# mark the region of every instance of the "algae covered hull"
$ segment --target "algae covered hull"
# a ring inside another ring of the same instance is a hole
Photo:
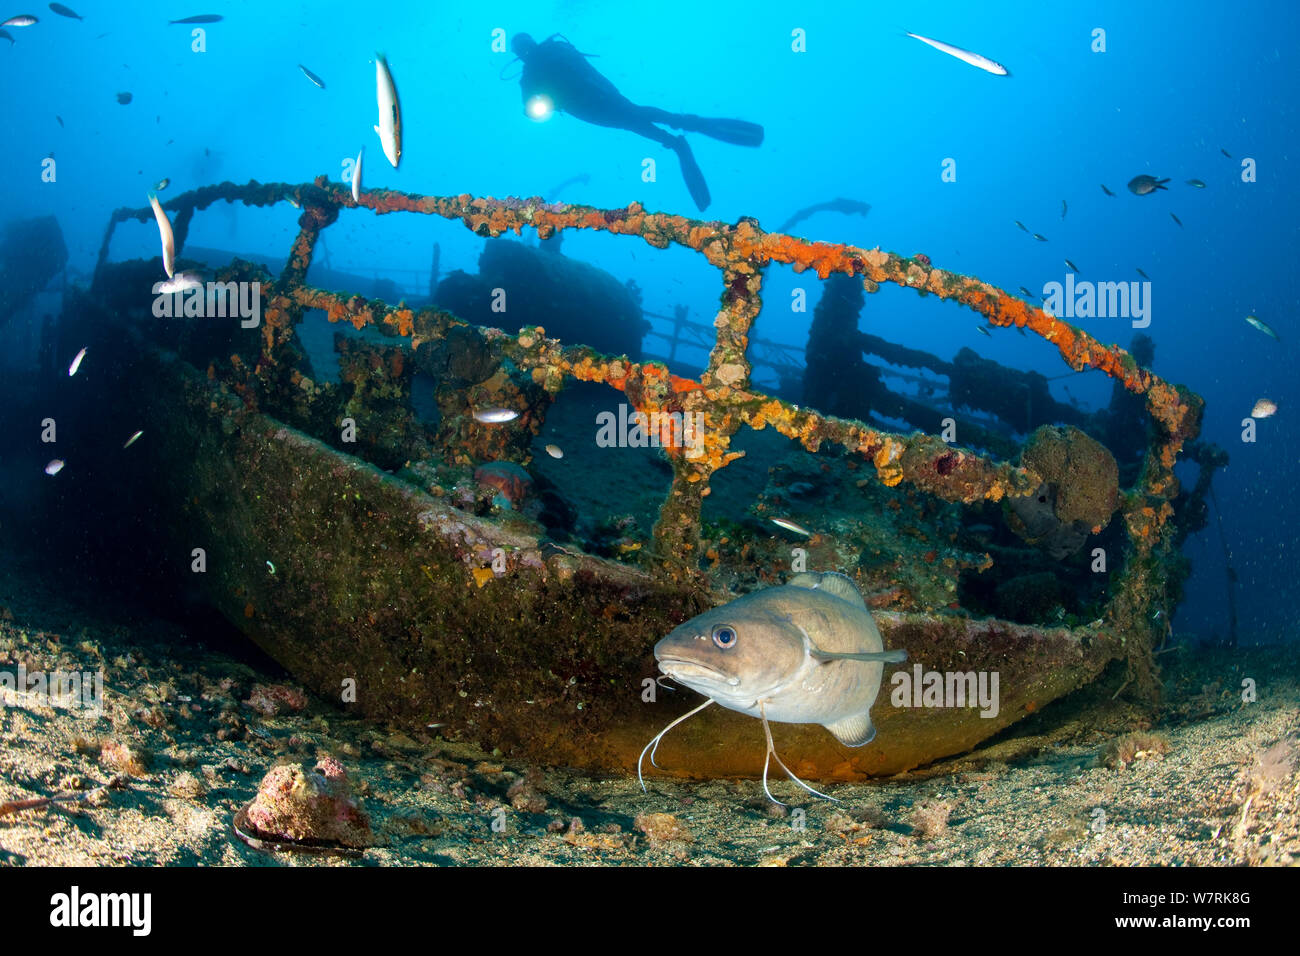
[[[647,739],[699,698],[689,691],[668,692],[654,684],[653,641],[690,616],[727,598],[672,584],[624,564],[558,549],[470,514],[242,404],[174,358],[157,353],[143,360],[148,393],[122,399],[153,411],[143,425],[168,470],[154,475],[150,495],[159,505],[156,528],[178,559],[192,560],[194,547],[204,550],[199,586],[220,611],[316,693],[346,709],[407,726],[441,725],[441,732],[532,760],[599,771],[632,770]],[[904,708],[891,703],[890,673],[914,674],[912,663],[891,667],[873,713],[880,736],[867,748],[846,749],[820,727],[778,725],[774,732],[793,767],[804,776],[846,779],[899,772],[968,749],[1031,711],[1092,679],[1120,650],[1104,631],[1046,630],[992,620],[876,612],[887,646],[905,648],[927,671],[998,674],[996,713],[982,712],[975,694],[963,707],[924,705],[919,688]],[[754,719],[715,708],[674,730],[659,751],[666,772],[699,776],[761,772],[761,729]]]

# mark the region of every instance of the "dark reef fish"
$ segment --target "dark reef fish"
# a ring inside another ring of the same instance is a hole
[[[56,14],[65,17],[80,20],[84,20],[84,18],[68,7],[62,4],[55,2],[49,3],[49,9]]]
[[[14,40],[12,35],[6,30],[0,28],[0,38],[7,39],[13,46]]]
[[[223,15],[217,15],[207,14],[205,15],[196,15],[180,19],[169,21],[169,25],[182,24],[206,24],[219,22],[223,20]]]
[[[133,94],[129,92],[118,92],[116,95],[117,102],[122,105],[127,105],[131,103],[133,99]]]
[[[637,771],[649,751],[652,765],[659,741],[674,726],[713,703],[762,719],[767,747],[763,778],[764,792],[777,804],[767,785],[767,769],[773,757],[790,778],[811,793],[826,797],[803,782],[776,756],[768,721],[822,724],[847,747],[864,746],[876,736],[869,712],[879,692],[885,664],[905,661],[905,650],[886,651],[875,621],[852,581],[841,573],[798,573],[785,585],[758,590],[700,615],[674,629],[656,644],[654,653],[662,674],[708,697],[705,703],[668,724],[643,750]]]
[[[1164,190],[1168,188],[1162,184],[1169,182],[1168,178],[1161,179],[1145,174],[1134,177],[1127,185],[1129,190],[1136,195],[1148,195],[1159,189]]]
[[[1177,215],[1171,212],[1170,215],[1174,222],[1181,228],[1183,228],[1183,225]]]
[[[776,231],[783,233],[788,233],[790,229],[799,222],[819,212],[837,212],[849,215],[855,215],[866,216],[871,210],[871,204],[847,198],[837,198],[808,206],[799,210],[786,220]]]

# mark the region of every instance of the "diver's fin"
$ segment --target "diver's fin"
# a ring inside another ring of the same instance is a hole
[[[672,123],[675,128],[703,134],[717,140],[741,146],[757,147],[762,144],[764,137],[764,128],[758,124],[736,119],[704,117],[692,114],[676,114]]]
[[[684,137],[677,136],[673,148],[678,157],[683,177],[690,193],[698,208],[702,213],[710,205],[711,199],[709,191],[701,170],[695,161],[689,146]]]
[[[792,586],[824,591],[861,608],[866,609],[866,604],[860,593],[850,578],[837,572],[814,573],[810,572],[802,572],[792,577],[787,583]]]
[[[824,725],[840,742],[849,747],[858,747],[863,746],[872,741],[876,734],[876,730],[870,719],[869,712],[845,718],[836,722]]]

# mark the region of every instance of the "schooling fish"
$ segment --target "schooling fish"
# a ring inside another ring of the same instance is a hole
[[[1022,294],[1027,297],[1032,298],[1036,298],[1035,294],[1025,287],[1021,286],[1019,288]]]
[[[34,25],[39,22],[35,16],[27,15],[16,15],[0,23],[0,27],[25,27]]]
[[[64,122],[60,116],[56,114],[56,120],[61,128],[64,128]]]
[[[1023,223],[1016,219],[1015,223],[1022,231],[1029,232],[1029,230],[1025,227]]]
[[[1100,184],[1100,187],[1107,196],[1115,197],[1115,194],[1104,184]]]
[[[1180,220],[1175,214],[1171,212],[1170,214],[1174,222],[1181,228],[1183,228],[1183,225]]]
[[[359,203],[362,163],[362,159],[364,151],[364,147],[362,147],[358,154],[354,168],[354,172],[351,185],[351,191],[352,197],[355,203]]]
[[[1065,264],[1072,272],[1077,273],[1080,271],[1068,258],[1063,260]]]
[[[154,189],[155,192],[160,192],[164,190],[170,185],[170,179],[165,177],[155,184]]]
[[[116,95],[117,102],[121,105],[129,105],[133,99],[133,94],[130,92],[118,92]]]
[[[653,766],[658,743],[671,728],[713,703],[762,719],[767,745],[762,787],[770,800],[779,803],[767,787],[767,769],[772,758],[801,788],[832,800],[805,784],[776,755],[767,721],[822,724],[842,743],[850,747],[864,746],[876,736],[869,712],[879,692],[885,664],[906,660],[905,650],[886,651],[875,621],[849,577],[830,572],[796,574],[787,584],[759,590],[696,617],[676,628],[656,644],[654,652],[661,673],[708,698],[704,704],[671,722],[645,748],[638,763],[638,779],[647,751]]]
[[[977,331],[985,335],[992,338],[990,330],[985,326],[981,325],[976,327]]]
[[[563,451],[556,444],[549,444],[545,446],[545,450],[553,459],[562,459],[564,456]]]
[[[13,36],[6,30],[0,28],[0,38],[6,39],[10,42],[12,47],[15,42]]]
[[[1260,398],[1253,406],[1251,414],[1251,418],[1260,419],[1269,417],[1277,412],[1278,408],[1276,403],[1266,398]]]
[[[138,440],[143,435],[143,430],[139,430],[129,437],[122,447],[124,449],[128,448]]]
[[[385,56],[376,53],[376,79],[378,114],[378,124],[374,128],[380,139],[386,157],[394,168],[398,166],[401,156],[401,140],[402,130],[399,101]]]
[[[908,32],[907,36],[914,38],[940,51],[957,58],[968,64],[995,75],[1009,75],[1009,71],[1002,65],[979,54],[956,47],[946,43]]]
[[[1206,188],[1206,184],[1202,181],[1194,178],[1186,180],[1186,184],[1192,186],[1196,188]]]
[[[82,348],[75,356],[69,367],[68,372],[69,377],[75,376],[87,352],[87,348]]]
[[[53,459],[46,465],[44,470],[47,475],[53,476],[58,474],[63,469],[65,462],[60,459]]]
[[[300,71],[305,75],[307,79],[319,88],[324,89],[326,85],[322,79],[312,71],[302,64],[298,64]]]
[[[473,416],[476,421],[486,424],[500,424],[509,422],[519,417],[519,411],[500,407],[492,407],[474,410]]]
[[[48,4],[51,11],[61,16],[81,20],[85,18],[76,13],[65,5],[55,2]]]
[[[174,261],[175,249],[173,233],[169,220],[158,201],[157,194],[151,191],[147,194],[159,228],[162,247],[162,256],[164,269],[169,279],[174,276]]]
[[[1232,158],[1230,154],[1226,151],[1226,149],[1221,148],[1220,150],[1223,155],[1228,158]]]
[[[1164,190],[1168,188],[1162,184],[1169,182],[1168,178],[1161,179],[1145,174],[1134,177],[1127,185],[1129,190],[1137,195],[1145,195],[1150,194],[1157,190]]]
[[[219,22],[223,19],[222,15],[196,15],[185,18],[171,21],[168,24],[203,24]]]
[[[1247,315],[1244,320],[1253,327],[1276,340],[1280,341],[1279,337],[1273,329],[1254,315]]]
[[[1046,242],[1049,240],[1044,236],[1037,233],[1033,233],[1033,238],[1038,241]]]
[[[1067,210],[1067,204],[1065,200],[1062,200],[1062,210],[1061,217],[1063,220],[1066,216]]]
[[[1135,267],[1138,274],[1144,278],[1149,280],[1149,276],[1139,267]]]
[[[797,523],[789,519],[780,517],[774,517],[769,519],[772,523],[785,530],[808,537],[811,537],[811,532]]]

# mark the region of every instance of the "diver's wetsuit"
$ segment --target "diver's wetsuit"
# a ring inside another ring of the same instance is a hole
[[[692,197],[702,212],[711,203],[708,188],[684,136],[675,136],[653,125],[658,123],[677,129],[697,132],[730,143],[756,147],[763,142],[763,129],[760,125],[739,120],[712,118],[673,113],[657,108],[637,105],[624,96],[564,38],[552,37],[539,44],[526,34],[517,34],[512,41],[512,48],[524,65],[520,79],[522,96],[526,106],[536,96],[546,96],[554,108],[596,125],[628,130],[653,140],[673,150],[678,156],[684,178]]]

